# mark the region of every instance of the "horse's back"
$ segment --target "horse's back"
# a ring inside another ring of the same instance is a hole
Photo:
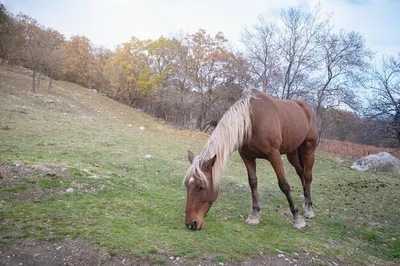
[[[305,102],[300,100],[282,100],[274,98],[262,92],[257,92],[256,97],[251,101],[252,115],[252,130],[253,140],[252,138],[253,145],[260,145],[267,150],[273,148],[278,149],[282,153],[287,153],[292,151],[299,147],[306,140],[316,143],[317,139],[316,121],[314,112],[311,106]]]

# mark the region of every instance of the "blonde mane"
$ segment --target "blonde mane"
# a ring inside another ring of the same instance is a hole
[[[212,169],[213,173],[213,187],[216,192],[219,188],[220,176],[231,154],[243,146],[251,137],[250,99],[255,97],[251,91],[244,91],[242,97],[237,102],[233,104],[223,116],[215,129],[209,138],[205,146],[200,154],[194,158],[191,165],[187,171],[184,182],[187,182],[192,176],[197,176],[205,186],[209,186],[208,181],[201,169],[202,164],[216,155],[216,161]]]

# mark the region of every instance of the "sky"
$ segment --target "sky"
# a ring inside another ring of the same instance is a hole
[[[357,31],[365,37],[368,47],[379,56],[386,55],[397,55],[400,51],[400,0],[327,0],[323,1],[315,0],[248,0],[242,1],[232,0],[128,0],[0,0],[11,13],[16,14],[21,12],[35,18],[40,24],[57,30],[68,38],[78,34],[87,36],[96,45],[101,45],[113,49],[116,45],[129,41],[132,36],[142,39],[155,39],[161,36],[169,37],[177,34],[194,33],[201,28],[214,35],[221,30],[233,46],[240,47],[240,34],[244,27],[248,27],[255,23],[258,17],[262,16],[268,20],[278,20],[281,9],[291,6],[302,6],[307,9],[311,9],[321,1],[322,14],[331,15],[331,22],[336,30],[342,29]]]

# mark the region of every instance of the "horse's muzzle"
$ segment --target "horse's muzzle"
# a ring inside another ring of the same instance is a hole
[[[189,230],[196,230],[198,225],[197,221],[192,221],[194,222],[185,223]]]

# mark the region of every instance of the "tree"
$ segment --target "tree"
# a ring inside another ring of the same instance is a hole
[[[111,65],[114,69],[113,83],[119,87],[115,96],[116,98],[119,92],[127,93],[129,98],[129,105],[134,106],[136,101],[141,97],[148,95],[154,92],[160,82],[163,78],[163,73],[156,73],[151,67],[152,55],[152,40],[140,40],[137,38],[133,37],[130,41],[117,48],[115,56],[111,62]]]
[[[100,46],[101,47],[96,47],[94,50],[94,78],[96,85],[97,90],[100,92],[109,92],[111,83],[110,78],[110,74],[107,68],[111,61],[114,56],[114,52],[104,47]]]
[[[3,4],[0,4],[0,64],[7,62],[15,63],[19,60],[18,52],[21,48],[22,41],[21,36],[18,31],[17,23],[12,14],[7,11]]]
[[[46,36],[44,27],[38,23],[35,19],[23,14],[18,14],[17,19],[20,29],[20,33],[23,39],[23,46],[26,51],[25,60],[28,65],[32,71],[32,92],[36,92],[36,75],[40,70],[39,68],[44,61],[47,54],[46,40]]]
[[[269,23],[261,17],[253,27],[245,29],[242,35],[242,42],[245,47],[245,55],[249,62],[252,72],[255,77],[255,86],[262,86],[263,90],[276,97],[284,99],[299,98],[306,98],[310,93],[310,84],[316,71],[322,62],[322,58],[318,54],[318,37],[328,24],[328,20],[321,20],[319,13],[319,7],[315,8],[312,12],[307,12],[298,7],[290,7],[290,8],[282,10],[280,20],[277,24]]]
[[[65,60],[63,66],[63,71],[67,76],[70,80],[84,85],[91,89],[92,89],[93,80],[95,73],[94,50],[93,45],[88,38],[84,36],[77,35],[71,37],[69,41],[66,42],[62,45],[61,50],[65,56]]]
[[[46,71],[49,78],[48,91],[50,94],[52,86],[52,82],[56,75],[60,70],[65,58],[64,54],[61,52],[61,48],[65,40],[64,36],[57,31],[49,28],[45,30],[46,43],[45,44],[47,52],[44,59],[44,67]]]
[[[359,105],[354,90],[357,88],[361,88],[365,80],[367,72],[369,68],[369,61],[373,55],[366,46],[364,38],[360,34],[353,31],[349,32],[341,31],[338,33],[333,33],[331,29],[327,29],[324,33],[319,35],[318,42],[323,60],[323,64],[321,64],[320,73],[313,86],[316,90],[315,96],[313,100],[319,123],[318,127],[320,134],[328,127],[331,121],[324,116],[324,112],[344,105],[354,110],[359,110]],[[339,114],[344,114],[344,112],[339,112]]]
[[[397,57],[392,56],[382,58],[381,66],[375,68],[371,75],[371,83],[370,87],[372,90],[372,97],[369,98],[369,105],[366,112],[368,116],[382,121],[390,135],[397,141],[397,146],[400,147],[400,52]]]
[[[281,59],[281,70],[280,72],[283,77],[283,82],[276,94],[283,99],[288,99],[302,97],[307,97],[310,91],[310,81],[312,80],[314,71],[316,71],[321,62],[321,57],[318,56],[318,38],[320,33],[325,29],[328,24],[328,20],[320,20],[320,9],[318,6],[311,12],[305,12],[299,7],[295,8],[291,7],[281,12],[281,19],[283,23],[283,27],[279,29],[277,44],[279,48],[279,55]]]
[[[231,82],[232,76],[229,74],[235,55],[226,48],[227,40],[221,31],[212,38],[205,30],[201,29],[194,34],[188,36],[186,40],[186,44],[188,47],[188,56],[190,63],[187,74],[191,80],[194,87],[192,89],[200,94],[200,108],[197,119],[197,128],[203,131],[207,124],[207,112],[213,107],[215,102],[217,99],[213,92],[219,87]]]
[[[275,80],[278,66],[277,47],[275,40],[277,32],[276,26],[272,23],[268,23],[264,18],[260,16],[256,24],[251,28],[245,28],[241,34],[241,41],[244,45],[246,49],[245,58],[249,65],[250,72],[254,78],[254,83],[256,87],[261,88],[265,92],[270,92],[269,88],[276,87]]]

